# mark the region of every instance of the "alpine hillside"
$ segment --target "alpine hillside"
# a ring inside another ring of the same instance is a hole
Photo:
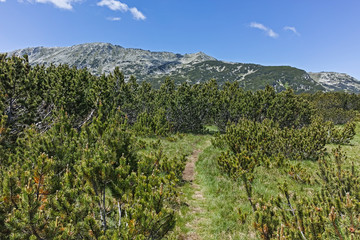
[[[317,82],[323,86],[324,86],[327,91],[345,91],[349,92],[360,93],[360,82],[356,79],[344,73],[328,72],[321,72],[319,73],[309,73],[312,79],[313,79]]]
[[[42,47],[35,47],[18,50],[8,53],[9,57],[14,54],[19,56],[27,54],[31,65],[43,64],[48,65],[53,64],[57,65],[64,64],[79,68],[86,68],[93,74],[99,75],[104,74],[109,74],[118,66],[128,80],[131,75],[136,77],[138,81],[148,81],[154,86],[159,86],[167,76],[174,80],[177,85],[183,82],[194,84],[214,79],[221,85],[228,81],[231,82],[238,81],[241,86],[250,90],[261,89],[268,85],[273,86],[278,92],[290,87],[299,93],[304,92],[327,91],[341,91],[360,92],[360,82],[347,75],[334,73],[333,74],[315,73],[310,74],[303,70],[288,66],[264,66],[256,64],[234,63],[221,61],[216,59],[201,52],[190,54],[177,54],[169,52],[153,52],[141,49],[125,48],[107,43],[89,43],[66,47],[54,47],[50,48]]]

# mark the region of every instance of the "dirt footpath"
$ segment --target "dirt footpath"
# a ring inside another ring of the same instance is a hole
[[[198,157],[201,151],[199,150],[194,150],[194,151],[190,157],[189,155],[189,159],[185,167],[185,169],[183,173],[183,180],[188,181],[194,181],[195,173],[195,164],[198,159]]]

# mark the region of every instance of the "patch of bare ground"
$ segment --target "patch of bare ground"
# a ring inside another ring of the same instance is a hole
[[[198,157],[201,152],[200,150],[194,150],[191,156],[189,156],[185,169],[183,173],[183,180],[189,182],[190,182],[192,189],[194,189],[194,193],[191,198],[192,199],[187,199],[190,211],[188,212],[194,216],[194,219],[186,224],[186,227],[190,229],[190,232],[185,235],[178,236],[180,240],[200,240],[204,239],[200,237],[199,232],[200,228],[204,226],[204,220],[201,216],[203,215],[204,211],[202,207],[203,203],[205,199],[199,185],[194,182],[196,174],[195,169],[195,165],[198,159]]]
[[[183,174],[183,180],[188,181],[194,181],[195,175],[195,164],[198,159],[198,157],[201,151],[199,150],[195,150],[189,158],[184,171]]]

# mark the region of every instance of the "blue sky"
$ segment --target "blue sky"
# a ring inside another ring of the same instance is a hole
[[[360,80],[360,0],[221,0],[63,0],[0,0],[0,52],[35,46],[69,46],[82,43],[95,42],[107,42],[125,47],[140,48],[155,51],[169,51],[182,54],[202,51],[220,60],[268,65],[288,65],[311,71],[334,71],[347,73]]]

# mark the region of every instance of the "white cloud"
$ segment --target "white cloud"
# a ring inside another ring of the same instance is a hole
[[[110,9],[114,11],[118,11],[117,10],[124,12],[128,11],[129,9],[128,5],[119,1],[113,0],[103,0],[97,3],[98,6],[106,6]]]
[[[119,21],[122,19],[119,17],[108,17],[107,20],[112,21]]]
[[[5,2],[7,0],[0,0],[0,2]]]
[[[267,27],[260,23],[254,22],[253,21],[250,25],[250,27],[259,29],[264,31],[268,36],[273,38],[277,38],[279,35],[271,29]]]
[[[131,8],[126,4],[116,0],[102,0],[96,4],[99,6],[104,6],[114,11],[119,11],[126,12],[130,11],[133,16],[136,20],[145,20],[146,18],[143,13],[142,13],[136,8],[135,7]]]
[[[56,7],[64,9],[71,10],[72,8],[71,2],[73,1],[69,0],[36,0],[36,2],[43,3],[51,3],[55,5]]]
[[[82,1],[80,0],[28,0],[28,2],[34,2],[34,1],[38,3],[50,3],[54,5],[59,8],[68,10],[72,10],[73,8],[72,3]],[[23,2],[23,0],[18,0],[19,2]],[[0,0],[1,1],[3,0]]]
[[[297,31],[295,27],[286,26],[285,25],[284,30],[289,31],[291,31],[295,34],[299,36],[301,35],[297,32]]]
[[[130,8],[130,11],[135,19],[138,20],[144,20],[147,18],[143,15],[144,14],[140,12],[137,8],[133,7],[134,8]]]

